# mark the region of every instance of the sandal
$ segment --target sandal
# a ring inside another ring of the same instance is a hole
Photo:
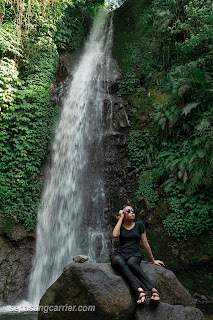
[[[151,303],[156,304],[160,303],[160,299],[159,300],[155,300],[156,297],[159,297],[160,298],[159,294],[157,290],[152,292],[151,291],[150,301]]]
[[[140,302],[136,302],[140,305],[146,304],[145,303],[146,297],[146,295],[145,291],[139,291],[141,292],[137,292],[139,293],[139,297],[138,301],[142,301]],[[145,300],[142,300],[143,299]]]

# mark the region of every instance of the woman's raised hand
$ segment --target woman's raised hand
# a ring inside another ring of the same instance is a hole
[[[120,210],[119,213],[119,218],[117,223],[115,227],[114,228],[112,233],[113,237],[118,237],[120,234],[120,229],[123,222],[124,215],[123,210]]]
[[[160,260],[154,260],[153,264],[160,266],[165,266],[165,264]]]
[[[124,217],[124,213],[123,210],[120,210],[119,213],[119,218],[120,216],[123,220]]]

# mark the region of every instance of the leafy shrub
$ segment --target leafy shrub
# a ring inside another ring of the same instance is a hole
[[[213,201],[211,197],[206,197],[202,194],[196,194],[192,196],[189,196],[182,194],[175,195],[169,198],[169,202],[171,211],[170,215],[163,221],[165,227],[169,234],[179,240],[182,238],[186,239],[188,235],[192,234],[196,236],[202,233],[207,231],[212,230],[213,224],[212,215]]]
[[[18,81],[18,71],[16,67],[15,61],[6,57],[0,60],[0,98],[1,102],[0,107],[0,115],[12,105],[13,105],[14,100],[17,89],[16,87],[19,82],[20,84],[20,81]]]
[[[21,56],[22,51],[21,48],[21,44],[19,40],[20,39],[17,39],[15,32],[15,27],[13,24],[9,23],[5,23],[2,25],[0,25],[0,56],[3,57],[4,57],[5,53],[11,53],[16,56]]]
[[[0,172],[2,186],[0,195],[1,203],[1,215],[5,217],[16,217],[16,221],[21,221],[26,227],[29,230],[35,227],[36,215],[38,203],[38,197],[40,193],[41,183],[38,178],[39,171],[42,159],[47,155],[47,143],[49,139],[50,131],[49,125],[53,108],[49,101],[48,90],[56,69],[58,55],[55,46],[47,39],[42,38],[32,46],[32,50],[28,57],[29,62],[25,72],[25,80],[22,84],[22,86],[16,93],[16,98],[12,106],[7,111],[3,113],[1,121],[0,142],[2,153]]]
[[[72,5],[68,5],[64,11],[63,13],[63,17],[60,19],[56,25],[57,27],[57,31],[55,35],[55,42],[57,46],[59,49],[68,50],[74,50],[78,48],[81,44],[84,39],[85,35],[83,25],[83,16],[82,11],[79,6],[76,8]]]
[[[6,56],[0,60],[0,96],[2,103],[1,107],[0,138],[1,157],[0,162],[0,178],[1,182],[0,197],[0,215],[5,218],[5,230],[10,231],[10,226],[19,221],[29,230],[35,228],[36,217],[42,183],[39,178],[39,174],[42,161],[47,155],[47,142],[52,138],[55,125],[60,113],[60,108],[51,106],[49,95],[49,88],[57,68],[58,54],[57,49],[75,49],[79,46],[84,37],[83,26],[84,17],[94,14],[98,6],[104,2],[100,0],[80,0],[76,1],[68,0],[57,1],[51,0],[42,2],[38,1],[21,1],[21,5],[17,5],[17,0],[6,0],[0,8],[0,12],[2,19],[0,27],[0,57]],[[59,44],[57,48],[55,41]]]
[[[159,193],[155,190],[158,186],[157,179],[163,174],[163,170],[156,156],[156,152],[154,140],[154,136],[151,136],[147,130],[132,130],[129,135],[128,144],[128,150],[129,158],[138,176],[138,189],[135,194],[136,197],[143,197],[150,202],[152,207],[154,207],[156,202],[159,198]]]
[[[129,135],[128,140],[128,152],[130,160],[137,173],[140,173],[143,169],[148,168],[152,168],[153,166],[153,161],[156,157],[156,151],[154,145],[154,137],[150,136],[149,132],[146,130],[140,131],[142,130],[132,130]]]
[[[158,191],[157,193],[155,189],[159,186],[155,180],[157,174],[158,176],[159,172],[159,171],[155,169],[156,170],[151,170],[143,171],[140,175],[138,181],[138,189],[135,195],[139,197],[142,196],[146,199],[151,203],[151,207],[153,208],[155,207],[155,203],[159,200],[159,196]]]
[[[164,190],[170,206],[171,214],[164,220],[164,225],[169,234],[179,239],[211,230],[212,224],[210,218],[212,203],[211,197],[213,166],[212,101],[213,85],[212,70],[213,46],[212,39],[213,26],[212,17],[213,10],[212,1],[208,0],[160,1],[161,0],[147,1],[137,1],[134,6],[132,1],[125,2],[123,6],[117,14],[115,11],[115,42],[113,52],[123,72],[123,77],[120,88],[120,94],[126,96],[129,101],[143,101],[135,106],[130,103],[132,121],[137,124],[138,131],[130,132],[128,144],[129,158],[138,176],[138,189],[135,196],[143,195],[154,204],[158,197],[155,193],[160,190]],[[160,96],[167,95],[169,99],[153,99],[149,94],[154,91]],[[147,116],[147,108],[143,106],[150,104],[149,120],[140,124],[142,116]],[[160,173],[162,169],[161,179],[156,179],[156,172]]]

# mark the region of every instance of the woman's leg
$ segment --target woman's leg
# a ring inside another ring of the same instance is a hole
[[[113,268],[114,269],[120,273],[124,278],[132,290],[140,292],[136,289],[141,288],[141,284],[140,283],[127,264],[121,255],[115,255],[115,256],[111,258],[111,264]]]
[[[148,277],[145,272],[141,269],[140,265],[141,259],[139,257],[131,256],[127,261],[127,265],[129,268],[136,276],[141,282],[142,284],[146,286],[148,290],[152,290],[154,287],[154,285],[153,285]]]

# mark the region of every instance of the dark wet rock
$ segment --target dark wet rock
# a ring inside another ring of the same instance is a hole
[[[105,99],[103,109],[103,118],[105,119],[104,124],[105,134],[112,135],[112,136],[118,134],[116,135],[122,136],[122,132],[125,130],[130,130],[128,129],[132,126],[131,125],[128,118],[126,110],[126,105],[127,105],[125,100],[116,96],[111,96],[111,98],[109,99]]]
[[[14,227],[13,231],[9,236],[3,232],[0,236],[0,300],[2,303],[9,304],[14,304],[19,301],[27,298],[27,293],[29,281],[30,272],[32,265],[32,259],[34,251],[35,241],[34,234],[33,232],[27,233],[20,224]]]
[[[33,231],[31,232],[27,232],[22,225],[17,225],[14,229],[12,233],[11,234],[11,240],[18,241],[22,240],[26,238],[35,238],[35,232]]]
[[[119,82],[121,78],[121,71],[116,60],[110,57],[109,62],[101,71],[100,78],[101,81],[107,82],[107,84],[108,88],[109,88]],[[111,91],[110,93],[112,93]]]
[[[126,284],[120,279],[122,278],[113,272],[109,264],[94,264],[90,263],[84,264],[72,263],[66,267],[60,277],[46,292],[43,296],[40,302],[40,306],[61,305],[74,305],[78,306],[87,305],[95,305],[95,312],[72,312],[71,316],[69,312],[59,313],[53,311],[47,313],[39,312],[38,319],[52,319],[56,320],[61,319],[68,319],[79,320],[84,319],[99,320],[105,319],[109,320],[114,319],[134,319],[134,315],[136,308],[135,300],[131,296],[130,291]]]
[[[213,305],[213,297],[211,296],[206,296],[201,294],[201,296],[199,293],[195,293],[193,296],[196,301],[197,304],[206,306],[207,305]]]
[[[3,234],[3,225],[2,227],[4,220],[1,216],[0,218],[0,236],[4,235]]]
[[[40,307],[45,306],[59,306],[72,305],[81,306],[85,305],[90,306],[95,306],[95,311],[85,312],[72,312],[72,320],[94,319],[98,320],[103,318],[112,320],[123,319],[134,319],[136,312],[138,319],[142,319],[141,312],[145,312],[151,316],[156,315],[155,311],[149,307],[145,307],[144,311],[140,311],[142,306],[138,307],[136,303],[138,296],[131,292],[128,286],[124,281],[122,277],[115,272],[111,267],[109,263],[88,263],[84,264],[72,263],[64,269],[62,274],[54,284],[47,289],[40,302]],[[194,315],[198,315],[198,320],[204,319],[201,312],[195,308],[195,301],[183,286],[179,282],[175,276],[170,270],[150,264],[143,264],[141,266],[158,286],[161,298],[161,302],[157,309],[161,312],[159,317],[149,319],[174,319],[170,317],[178,311],[184,317],[181,319],[197,319],[192,317],[185,318],[190,314]],[[47,320],[71,319],[70,312],[58,312],[50,311],[46,313],[39,311],[39,320]],[[149,303],[149,297],[146,302]]]
[[[198,309],[193,307],[185,307],[181,305],[172,305],[165,303],[161,303],[157,306],[153,306],[148,303],[138,308],[135,316],[135,320],[145,320],[143,319],[150,320],[200,320],[204,320],[204,316],[202,312]]]

